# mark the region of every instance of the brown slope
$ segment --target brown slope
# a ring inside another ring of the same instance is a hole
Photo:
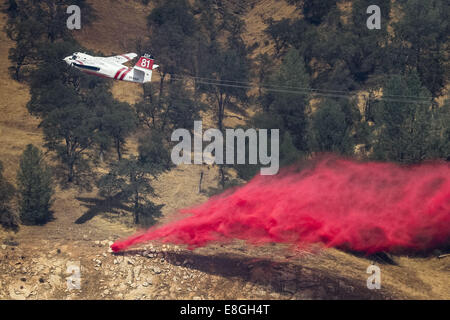
[[[12,182],[15,178],[15,173],[18,167],[18,160],[26,145],[30,143],[41,146],[43,142],[41,132],[37,127],[39,120],[29,115],[26,106],[29,99],[29,91],[27,86],[16,81],[11,80],[8,69],[10,65],[8,58],[8,51],[15,44],[8,39],[3,29],[6,22],[6,16],[0,13],[0,98],[0,151],[0,160],[3,162],[6,169],[4,175]]]

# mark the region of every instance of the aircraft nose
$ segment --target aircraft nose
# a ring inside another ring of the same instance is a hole
[[[72,56],[67,56],[67,57],[63,59],[66,63],[70,65],[71,63],[70,59],[71,57]]]

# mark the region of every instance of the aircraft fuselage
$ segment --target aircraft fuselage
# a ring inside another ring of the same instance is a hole
[[[118,58],[112,57],[99,57],[93,56],[83,53],[78,53],[78,52],[63,59],[69,65],[85,73],[105,78],[113,78],[111,79],[142,83],[147,82],[145,78],[151,77],[151,70],[139,70],[133,67],[128,67],[122,64],[132,60],[132,58],[125,55],[115,56],[121,58],[122,63],[114,61]]]

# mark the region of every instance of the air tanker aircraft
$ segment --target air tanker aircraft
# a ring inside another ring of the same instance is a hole
[[[138,56],[136,53],[130,53],[108,57],[102,57],[92,56],[84,53],[76,52],[74,54],[63,59],[67,64],[85,73],[107,78],[114,78],[112,79],[141,83],[146,83],[151,81],[152,74],[152,70],[158,68],[158,65],[154,64],[153,56],[146,54],[140,57],[140,58],[136,65],[132,68],[122,65]]]

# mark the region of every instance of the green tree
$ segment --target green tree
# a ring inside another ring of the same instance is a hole
[[[417,70],[422,84],[432,93],[433,97],[439,96],[443,93],[443,89],[448,82],[449,76],[448,59],[449,45],[448,36],[450,32],[448,2],[437,0],[422,1],[418,0],[403,0],[401,1],[396,1],[397,10],[401,13],[401,18],[393,24],[394,38],[390,47],[393,53],[392,67],[395,71],[400,73],[412,68]]]
[[[309,117],[310,112],[309,107],[309,76],[305,69],[304,59],[296,49],[290,48],[284,57],[281,65],[276,71],[264,76],[266,80],[263,84],[262,95],[259,100],[261,106],[249,121],[248,126],[255,128],[280,129],[280,143],[279,154],[280,166],[289,165],[302,158],[309,153],[308,135]],[[260,165],[237,165],[235,167],[240,177],[247,180],[254,176],[259,171]],[[292,92],[297,89],[300,92]],[[267,88],[270,90],[263,90]]]
[[[160,210],[164,205],[156,205],[147,198],[156,195],[151,184],[152,179],[156,179],[159,174],[167,169],[169,165],[170,156],[167,150],[164,146],[160,135],[155,134],[141,141],[139,148],[140,153],[139,157],[132,156],[128,159],[123,159],[112,165],[109,173],[101,177],[98,182],[101,195],[112,198],[115,197],[131,204],[131,208],[133,213],[133,219],[134,223],[146,226],[152,225],[161,214]]]
[[[431,135],[432,142],[430,146],[432,150],[432,158],[438,158],[445,159],[450,162],[450,99],[446,99],[443,106],[439,108],[433,109],[432,137]]]
[[[390,50],[388,50],[389,36],[387,29],[390,11],[390,0],[384,0],[377,3],[381,8],[382,22],[381,30],[369,30],[366,25],[367,16],[366,11],[368,6],[372,4],[369,0],[353,0],[350,14],[342,12],[336,5],[336,1],[331,0],[321,1],[309,1],[288,0],[297,5],[303,12],[304,18],[292,19],[283,19],[277,22],[269,21],[269,25],[266,31],[275,42],[275,52],[287,52],[286,48],[296,48],[304,59],[306,69],[311,77],[311,86],[318,88],[345,91],[354,90],[366,84],[368,80],[380,82],[379,74],[385,72],[388,66],[392,67],[388,60]]]
[[[273,69],[272,60],[268,54],[264,53],[265,54],[259,54],[256,58],[256,64],[254,73],[257,78],[258,82],[258,94],[259,94],[258,98],[262,97],[262,87],[266,81],[268,76],[273,72]]]
[[[90,109],[81,103],[68,105],[51,112],[48,116],[44,118],[40,125],[43,129],[46,142],[45,146],[51,151],[55,151],[57,156],[60,160],[67,170],[67,182],[74,182],[77,175],[77,170],[87,165],[86,158],[83,157],[94,144],[96,126],[95,113]]]
[[[155,130],[156,131],[151,131],[146,135],[140,138],[138,142],[138,149],[139,157],[140,161],[148,167],[148,168],[155,176],[169,169],[172,165],[171,159],[169,151],[169,147],[164,139],[164,135],[162,133]]]
[[[150,168],[137,158],[132,156],[128,159],[123,159],[119,162],[113,165],[110,172],[99,180],[98,186],[103,194],[107,193],[111,197],[117,196],[126,202],[130,202],[134,217],[133,220],[135,224],[141,224],[143,215],[147,214],[148,218],[157,219],[160,215],[159,210],[148,210],[152,207],[152,202],[147,199],[147,197],[156,195],[152,186],[150,176],[151,172]]]
[[[287,49],[292,42],[292,33],[293,27],[292,29],[291,19],[284,18],[279,21],[274,22],[274,21],[271,17],[267,22],[269,26],[265,29],[265,33],[271,37],[274,42],[275,46],[275,50],[276,56],[280,56],[283,51]]]
[[[205,108],[204,104],[200,101],[197,102],[193,96],[192,90],[187,89],[187,81],[175,81],[168,84],[167,88],[159,102],[154,100],[152,88],[145,89],[143,99],[133,106],[136,111],[139,121],[148,127],[152,131],[156,130],[166,135],[166,139],[169,140],[171,132],[175,129],[179,128],[192,129],[194,121],[198,119],[199,111]]]
[[[355,143],[355,139],[353,131],[355,130],[355,124],[352,118],[348,119],[345,112],[350,107],[348,101],[344,100],[338,101],[330,99],[326,99],[319,105],[318,110],[313,113],[311,121],[311,138],[310,142],[312,151],[321,152],[334,152],[344,154],[353,154]]]
[[[42,1],[32,0],[9,0],[3,11],[8,17],[5,28],[7,36],[12,40],[16,42],[16,47],[9,49],[9,58],[13,64],[10,68],[14,78],[17,80],[22,80],[21,74],[24,67],[32,66],[27,71],[32,69],[33,65],[40,61],[40,51],[50,43],[60,40],[69,41],[73,40],[71,31],[67,28],[66,23],[68,16],[66,12],[67,7],[71,5],[75,5],[79,6],[82,12],[83,25],[89,24],[95,15],[93,10],[89,4],[84,0],[46,0]]]
[[[7,33],[9,38],[16,41],[16,46],[9,49],[8,53],[8,57],[12,64],[9,68],[10,73],[14,80],[21,81],[23,73],[28,77],[29,71],[37,61],[38,49],[41,46],[38,42],[41,25],[39,25],[35,20],[31,20],[27,23],[21,23],[14,31],[7,29]],[[24,68],[26,68],[25,73]]]
[[[129,104],[123,102],[113,101],[108,105],[107,109],[103,116],[99,118],[102,123],[102,128],[108,136],[112,138],[115,150],[119,161],[122,159],[122,155],[126,141],[126,139],[137,127],[137,118],[135,112],[130,108]]]
[[[159,87],[159,99],[163,99],[163,93],[165,88],[164,84],[167,79],[167,75],[181,74],[191,71],[194,64],[194,57],[193,52],[196,41],[195,36],[197,29],[196,21],[193,15],[191,5],[185,0],[171,0],[162,2],[152,10],[147,18],[147,24],[152,35],[149,43],[144,44],[144,49],[149,52],[158,57],[159,71],[161,75]]]
[[[199,74],[202,78],[212,79],[208,81],[196,81],[196,87],[199,93],[205,94],[212,108],[213,113],[218,129],[223,132],[225,129],[224,120],[230,116],[230,112],[240,115],[247,115],[245,107],[248,102],[247,89],[245,86],[229,84],[227,81],[237,79],[243,82],[248,81],[250,74],[250,62],[247,56],[247,48],[238,33],[232,33],[225,45],[220,44],[216,41],[211,41],[204,63],[200,65]],[[225,185],[226,175],[225,165],[219,164],[219,181],[223,189]]]
[[[17,218],[13,211],[11,209],[10,203],[15,193],[15,189],[13,185],[6,180],[3,175],[3,170],[4,170],[2,162],[0,160],[0,225],[8,229],[17,229],[18,225]]]
[[[300,94],[281,91],[268,91],[263,99],[262,108],[263,115],[258,115],[259,122],[265,122],[266,127],[257,123],[257,127],[270,128],[279,128],[282,137],[284,132],[288,132],[296,149],[302,152],[308,152],[307,136],[309,107],[309,77],[305,69],[304,61],[298,50],[291,48],[283,59],[282,63],[279,69],[270,79],[267,83],[268,86],[298,88],[292,90],[299,90]]]
[[[20,167],[17,174],[17,179],[19,195],[20,217],[22,223],[31,225],[44,224],[52,218],[52,213],[50,209],[54,192],[52,184],[52,176],[49,168],[45,162],[42,154],[40,150],[31,144],[29,144],[23,153],[20,162]]]
[[[344,91],[353,91],[369,83],[380,83],[379,75],[384,73],[390,64],[388,59],[390,50],[388,50],[389,36],[387,29],[390,11],[390,0],[377,1],[377,5],[381,8],[381,29],[368,30],[366,23],[368,16],[366,9],[373,3],[368,0],[357,0],[352,2],[352,10],[350,15],[345,15],[346,19],[344,24],[342,19],[343,13],[335,8],[331,9],[326,22],[317,27],[317,31],[314,36],[297,38],[306,44],[295,44],[308,52],[308,62],[314,61],[314,66],[310,73],[315,75],[312,84],[315,88],[320,88]]]
[[[336,7],[336,0],[328,0],[320,1],[308,0],[304,0],[302,9],[305,20],[312,24],[317,25],[321,24],[325,18],[329,13],[332,9]],[[297,0],[291,0],[291,2],[300,2]]]
[[[239,46],[230,45],[229,49],[221,47],[219,44],[214,44],[211,50],[211,55],[201,71],[202,77],[206,78],[215,79],[210,83],[198,83],[200,92],[204,93],[208,96],[208,101],[214,106],[213,113],[217,122],[218,129],[223,131],[224,127],[224,119],[228,116],[227,111],[235,112],[242,115],[246,114],[245,109],[243,107],[247,101],[247,88],[241,86],[227,85],[224,81],[236,79],[244,82],[248,80],[250,75],[249,72],[250,63],[246,56],[246,49],[244,44],[240,42]]]
[[[304,154],[304,153],[301,152],[294,146],[292,138],[288,131],[286,131],[285,133],[284,131],[284,135],[282,138],[282,142],[280,145],[279,154],[280,152],[280,167],[290,165],[303,158]]]
[[[44,26],[39,22],[34,9],[31,1],[20,1],[10,0],[3,10],[4,13],[6,13],[8,18],[5,27],[6,35],[12,40],[16,42],[16,46],[10,49],[9,50],[9,58],[12,63],[11,67],[9,67],[11,74],[15,80],[21,80],[21,71],[23,67],[26,67],[35,63],[40,40],[43,38],[41,36],[44,32]]]
[[[325,0],[321,1],[307,0],[288,0],[288,3],[295,5],[302,11],[304,18],[308,23],[315,25],[320,25],[324,21],[331,10],[336,8],[336,0]]]
[[[170,134],[175,129],[179,128],[192,129],[194,121],[198,119],[200,111],[205,109],[205,105],[200,101],[196,101],[191,90],[187,89],[188,83],[184,81],[177,81],[169,84],[167,94],[164,98],[164,112],[161,118],[161,131],[163,132],[169,130]]]
[[[394,99],[383,101],[376,105],[375,116],[375,139],[374,144],[373,157],[380,160],[386,160],[410,163],[418,162],[427,159],[431,153],[431,142],[434,138],[432,127],[433,113],[431,106],[431,98],[428,90],[422,87],[418,76],[415,72],[405,77],[396,75],[390,78],[383,89],[383,96],[388,97],[399,96],[428,98],[430,102],[424,103],[402,101]]]

